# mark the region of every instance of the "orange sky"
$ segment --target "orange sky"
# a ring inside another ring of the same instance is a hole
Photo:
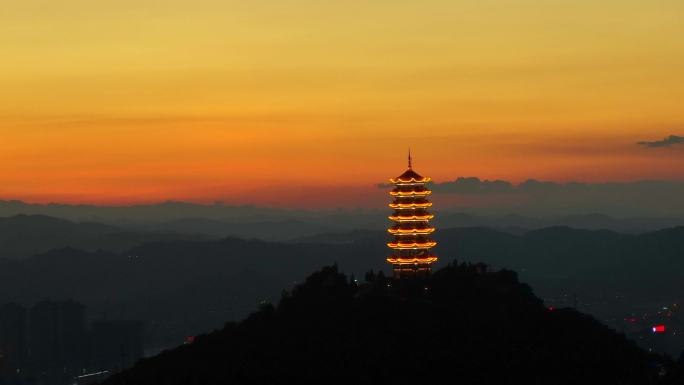
[[[417,169],[439,181],[469,176],[518,182],[528,178],[589,182],[646,179],[684,180],[684,148],[645,149],[634,143],[684,133],[684,22],[684,3],[679,0],[634,1],[544,0],[322,1],[130,0],[23,0],[4,4],[0,19],[0,199],[121,204],[176,199],[206,202],[217,200],[275,205],[291,202],[279,189],[292,183],[313,196],[332,194],[340,186],[356,193],[340,194],[341,201],[359,199],[376,184],[403,171],[407,146],[413,147]]]

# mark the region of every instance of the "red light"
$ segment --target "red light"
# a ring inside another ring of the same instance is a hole
[[[652,327],[652,331],[655,333],[664,333],[666,330],[666,326],[664,325],[657,325]]]
[[[185,344],[191,344],[195,342],[195,336],[187,336],[185,340]]]
[[[554,311],[555,309],[555,307],[551,306],[549,307],[548,308],[549,311]]]

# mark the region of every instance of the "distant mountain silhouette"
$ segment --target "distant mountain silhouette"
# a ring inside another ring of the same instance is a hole
[[[385,236],[385,232],[369,230],[353,230],[346,232],[325,232],[314,235],[297,238],[290,240],[291,243],[316,244],[316,243],[331,244],[343,244],[356,243],[361,241],[372,240],[376,241]]]
[[[149,385],[214,384],[413,384],[438,383],[489,384],[663,384],[678,380],[678,366],[662,357],[648,353],[588,316],[568,309],[549,311],[511,271],[487,272],[484,265],[448,265],[425,281],[391,281],[382,276],[368,275],[370,282],[359,285],[338,272],[337,267],[328,267],[312,275],[284,296],[278,306],[265,305],[242,322],[226,324],[222,330],[200,336],[192,343],[139,362],[134,368],[114,375],[104,385],[143,384]]]
[[[290,219],[267,221],[226,221],[202,218],[182,218],[176,220],[139,226],[137,227],[150,231],[159,231],[189,234],[200,234],[220,238],[231,236],[250,239],[255,238],[272,241],[284,241],[326,231],[340,230],[336,227],[331,225],[327,226],[302,220]]]
[[[165,202],[154,204],[126,206],[108,206],[53,204],[30,204],[20,201],[0,201],[0,216],[13,216],[19,214],[46,215],[77,222],[102,223],[131,231],[174,232],[192,235],[200,234],[210,237],[235,236],[275,241],[282,241],[311,236],[326,232],[341,232],[362,229],[377,229],[387,226],[387,209],[337,209],[303,210],[261,207],[246,205],[230,205],[219,203],[206,205],[182,202]],[[675,212],[667,214],[657,213],[626,217],[628,211],[620,211],[621,218],[603,214],[599,211],[571,210],[583,214],[573,215],[545,214],[523,208],[488,211],[474,208],[468,213],[441,206],[434,222],[438,228],[465,227],[489,227],[519,235],[531,230],[554,226],[565,226],[588,229],[606,229],[627,233],[637,233],[684,225],[684,216]]]
[[[115,315],[120,318],[143,319],[150,325],[148,342],[163,345],[176,344],[187,335],[216,328],[226,321],[243,318],[262,301],[275,301],[282,289],[302,280],[309,271],[337,262],[343,271],[361,276],[365,271],[389,269],[384,259],[388,252],[385,242],[388,236],[384,231],[357,231],[337,236],[333,234],[310,238],[298,243],[284,243],[228,238],[207,241],[181,240],[150,242],[119,252],[96,251],[86,252],[70,248],[57,249],[23,260],[0,261],[0,302],[34,303],[45,298],[78,300],[100,315]],[[684,290],[681,274],[684,269],[684,227],[636,235],[555,227],[518,235],[485,228],[440,229],[435,233],[439,243],[435,251],[440,258],[439,267],[454,260],[486,263],[496,267],[518,271],[523,279],[534,287],[535,293],[556,306],[573,306],[572,295],[577,294],[579,309],[601,317],[621,315],[645,304],[666,303],[677,298]]]
[[[520,235],[505,231],[481,227],[459,228],[439,228],[434,236],[439,243],[434,251],[446,262],[454,258],[469,261],[481,261],[499,267],[524,271],[527,278],[570,279],[591,279],[609,280],[622,279],[651,280],[655,276],[670,277],[672,272],[683,271],[684,267],[684,227],[677,227],[639,234],[625,234],[607,230],[592,230],[578,229],[565,226],[557,226],[524,232]],[[368,231],[360,230],[343,233],[327,233],[298,239],[294,242],[306,245],[316,244],[359,245],[382,243],[388,237],[384,231]]]
[[[12,302],[33,303],[44,298],[61,299],[73,298],[87,305],[91,311],[102,318],[111,317],[145,320],[149,326],[146,341],[152,346],[166,346],[179,344],[187,335],[216,328],[229,319],[239,319],[255,308],[260,301],[276,299],[280,290],[303,278],[305,273],[323,265],[334,262],[334,258],[295,246],[254,240],[249,241],[235,238],[212,241],[174,241],[147,243],[121,253],[99,251],[87,252],[71,248],[56,249],[27,259],[0,261],[0,303]]]
[[[202,239],[206,237],[196,235],[180,234],[168,232],[133,231],[113,226],[90,222],[74,222],[42,215],[17,215],[12,217],[0,218],[0,258],[20,258],[42,253],[54,248],[73,247],[88,250],[95,250],[100,249],[119,252],[145,242],[178,239]]]

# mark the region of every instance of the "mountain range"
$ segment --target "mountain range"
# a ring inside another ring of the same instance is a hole
[[[337,263],[342,271],[359,277],[369,270],[387,270],[387,234],[380,230],[357,230],[345,233],[330,233],[283,242],[227,237],[219,239],[186,239],[184,235],[144,233],[148,238],[126,237],[130,243],[143,242],[121,251],[123,244],[115,242],[111,251],[99,246],[81,250],[82,245],[94,245],[85,241],[80,246],[68,235],[53,238],[55,248],[30,257],[0,260],[0,303],[13,301],[30,304],[45,298],[60,299],[72,298],[85,303],[95,316],[142,319],[148,324],[148,341],[150,345],[167,346],[176,344],[186,336],[214,329],[228,320],[239,320],[263,302],[275,302],[282,289],[301,281],[307,273],[326,265]],[[438,266],[453,262],[484,262],[496,268],[507,268],[519,272],[522,279],[532,285],[537,295],[550,305],[560,307],[573,306],[604,320],[666,304],[679,302],[684,288],[680,272],[684,270],[684,226],[640,234],[625,234],[604,230],[585,230],[566,227],[553,227],[516,234],[486,227],[439,229],[434,236],[439,243],[435,250],[440,259]],[[31,219],[46,220],[46,229],[56,228],[80,234],[84,240],[111,239],[101,234],[117,234],[118,229],[100,225],[66,223],[44,218],[13,218],[19,222]],[[9,231],[18,231],[21,227],[10,227]],[[77,244],[73,248],[58,245]]]

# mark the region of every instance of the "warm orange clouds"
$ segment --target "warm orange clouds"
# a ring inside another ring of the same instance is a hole
[[[323,193],[303,187],[367,189],[402,169],[406,147],[415,147],[417,167],[440,181],[468,175],[519,181],[529,178],[596,181],[652,178],[682,179],[682,150],[641,148],[634,143],[680,133],[683,123],[684,76],[683,5],[680,1],[522,1],[328,2],[285,0],[254,3],[210,0],[67,1],[27,0],[6,5],[0,15],[0,43],[4,54],[0,66],[0,198],[120,203],[174,199],[209,201],[220,199],[278,204],[278,188],[294,182],[313,197]]]

